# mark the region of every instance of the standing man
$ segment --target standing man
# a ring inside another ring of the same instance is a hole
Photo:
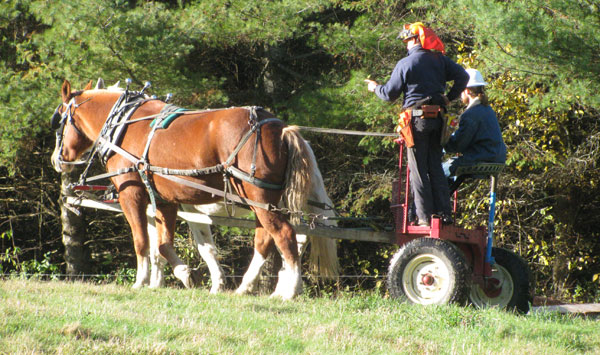
[[[458,157],[450,159],[443,164],[444,172],[447,177],[454,176],[458,166],[470,166],[481,162],[494,163],[505,163],[507,151],[502,137],[502,133],[494,110],[490,107],[484,88],[487,84],[478,70],[468,68],[469,80],[466,88],[461,95],[461,101],[468,106],[460,117],[458,130],[453,133],[445,147],[447,153],[461,153]]]
[[[407,44],[408,55],[398,62],[386,84],[380,85],[375,81],[367,79],[368,90],[375,93],[378,97],[386,101],[394,101],[403,93],[403,110],[412,113],[412,126],[414,146],[407,149],[408,163],[413,194],[418,219],[417,224],[423,226],[429,225],[432,214],[440,215],[444,223],[452,223],[449,188],[442,167],[442,148],[440,143],[442,128],[442,115],[447,104],[460,96],[470,78],[462,67],[443,54],[444,50],[443,45],[434,33],[420,22],[405,26],[397,37]],[[441,109],[440,113],[425,119],[420,109],[425,105],[439,105]],[[447,81],[455,81],[449,92],[445,95]]]

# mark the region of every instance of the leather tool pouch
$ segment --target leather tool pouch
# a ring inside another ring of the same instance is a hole
[[[399,114],[398,125],[396,130],[402,137],[407,147],[410,148],[414,146],[414,142],[412,130],[412,114],[411,110],[406,110]]]
[[[422,118],[434,118],[438,117],[439,111],[440,113],[441,107],[438,105],[423,105],[422,104],[421,109],[423,112]]]

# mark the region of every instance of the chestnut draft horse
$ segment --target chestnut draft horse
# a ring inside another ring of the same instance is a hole
[[[70,83],[65,79],[61,89],[62,103],[55,111],[52,122],[57,134],[56,146],[52,158],[53,167],[59,172],[72,170],[72,165],[87,152],[91,152],[91,159],[97,153],[104,163],[109,177],[119,193],[119,203],[131,228],[138,265],[138,275],[147,275],[149,244],[146,211],[150,202],[155,210],[159,252],[172,266],[174,274],[187,287],[193,286],[194,281],[190,269],[176,254],[173,243],[178,204],[210,204],[226,198],[248,204],[256,215],[255,250],[265,258],[275,245],[282,255],[283,265],[279,276],[286,283],[271,294],[289,300],[303,291],[295,231],[284,215],[275,208],[284,192],[283,187],[296,194],[291,200],[290,210],[298,211],[305,201],[314,167],[310,159],[307,146],[295,126],[287,126],[265,110],[240,108],[188,112],[171,122],[167,128],[157,129],[160,121],[152,128],[147,117],[158,118],[167,104],[162,101],[148,98],[141,92],[119,92],[103,89],[92,89],[91,82],[82,91],[72,91]],[[148,281],[135,280],[138,287]],[[238,195],[230,193],[231,185]],[[118,113],[123,119],[114,119]]]
[[[297,237],[299,256],[303,255],[308,243],[311,243],[309,262],[309,269],[312,273],[328,279],[336,279],[339,275],[339,266],[337,254],[337,244],[335,239],[316,237],[297,233]],[[225,285],[224,272],[218,261],[216,246],[213,239],[210,225],[198,223],[188,222],[189,227],[195,243],[201,256],[208,268],[211,279],[211,287],[210,292],[214,294],[221,292]],[[323,216],[321,223],[328,226],[337,226],[336,218],[337,214],[333,208],[333,204],[326,191],[322,176],[316,162],[313,151],[308,144],[310,157],[314,162],[315,167],[311,182],[307,203],[302,208],[303,212],[312,215]],[[150,236],[150,253],[151,269],[150,288],[162,287],[164,283],[164,266],[166,261],[160,257],[156,244],[157,237],[153,219],[151,219],[148,227]],[[251,292],[254,287],[261,268],[265,261],[264,257],[256,251],[249,267],[243,278],[242,282],[236,292],[241,293]],[[199,212],[206,215],[215,216],[228,216],[231,211],[227,211],[226,206],[221,202],[216,204],[198,205],[181,205],[182,209],[187,212]],[[239,217],[247,215],[250,211],[244,208],[234,208],[232,216]]]

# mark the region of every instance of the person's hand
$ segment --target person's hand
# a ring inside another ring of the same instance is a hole
[[[379,84],[375,81],[368,79],[363,80],[368,84],[368,86],[367,88],[369,92],[374,92],[376,87]]]

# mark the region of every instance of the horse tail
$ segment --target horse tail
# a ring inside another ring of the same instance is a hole
[[[285,180],[285,186],[283,194],[283,201],[286,207],[293,211],[301,211],[307,200],[313,174],[316,167],[315,159],[311,159],[308,145],[305,140],[301,137],[298,126],[286,126],[282,132],[283,138],[288,148],[288,159]],[[297,222],[297,217],[293,217],[293,222]]]
[[[309,267],[312,274],[316,274],[329,279],[337,279],[339,276],[339,261],[337,253],[337,241],[332,238],[317,237],[308,235],[308,239],[311,245],[311,251],[309,259]],[[311,182],[309,200],[305,206],[304,211],[312,214],[316,214],[325,217],[336,217],[337,214],[333,207],[333,203],[327,194],[321,173],[316,163],[316,159],[310,146],[308,146],[311,159],[315,162],[315,167]],[[337,226],[337,221],[334,219],[323,219],[321,223],[330,226]]]
[[[321,205],[332,206],[333,204],[327,195],[321,174],[317,166],[316,158],[311,148],[299,133],[299,126],[289,126],[283,129],[284,139],[288,146],[288,162],[286,174],[286,183],[282,199],[285,206],[293,211],[317,212],[326,216],[335,216],[335,212],[331,208],[314,210],[316,209],[307,202],[309,198]],[[312,274],[317,274],[327,278],[336,279],[339,275],[339,263],[337,255],[337,244],[335,239],[309,236],[309,241],[311,245],[311,251],[309,259],[309,268]],[[326,220],[323,223],[336,225],[336,221]],[[293,217],[293,222],[297,222],[299,218]]]

